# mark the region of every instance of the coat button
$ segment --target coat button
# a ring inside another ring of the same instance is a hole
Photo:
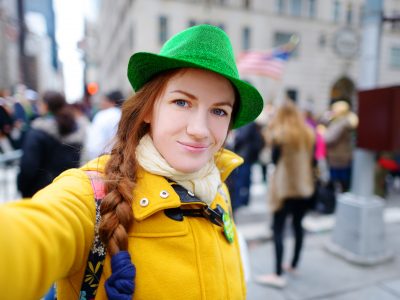
[[[139,203],[140,203],[140,206],[144,207],[148,206],[149,202],[150,201],[146,198],[142,198]]]
[[[166,198],[170,195],[169,194],[166,190],[162,190],[160,193],[160,197],[165,199]]]
[[[191,197],[194,197],[194,193],[193,192],[188,190],[187,194],[188,193]]]

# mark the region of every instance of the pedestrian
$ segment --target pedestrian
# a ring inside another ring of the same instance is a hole
[[[354,133],[358,123],[358,117],[350,110],[350,106],[348,102],[343,100],[335,101],[332,105],[332,116],[326,129],[324,132],[324,138],[327,149],[327,161],[329,166],[330,176],[330,185],[341,192],[346,192],[350,190],[351,178],[352,154],[354,147]]]
[[[122,104],[124,97],[122,93],[117,89],[106,94],[102,99],[100,105],[100,111],[96,113],[89,128],[85,149],[88,159],[93,159],[102,154],[109,153],[112,147],[112,140],[116,133],[121,116],[121,111],[120,107]]]
[[[40,116],[33,121],[30,128],[26,134],[22,146],[23,154],[20,161],[20,171],[17,177],[17,186],[23,197],[28,198],[32,197],[35,193],[49,184],[60,174],[67,169],[79,167],[81,150],[83,146],[85,136],[85,132],[84,128],[80,127],[73,114],[72,108],[68,106],[64,96],[60,93],[55,91],[47,91],[39,101],[39,110]]]
[[[234,145],[233,149],[235,153],[241,156],[244,160],[243,164],[233,171],[228,184],[231,195],[232,203],[232,207],[234,214],[239,207],[248,205],[250,200],[251,172],[253,164],[258,163],[259,155],[265,144],[260,125],[256,122],[252,122],[234,131]]]
[[[272,176],[269,181],[268,190],[268,196],[269,206],[273,216],[273,222],[272,226],[275,251],[275,272],[268,275],[261,275],[256,278],[257,282],[268,285],[281,288],[286,285],[286,281],[283,275],[284,233],[286,219],[291,216],[295,241],[292,261],[288,267],[285,267],[286,271],[293,272],[297,269],[304,238],[304,231],[302,227],[302,221],[309,207],[314,188],[313,177],[314,135],[311,128],[307,125],[303,116],[292,101],[287,101],[280,107],[279,107],[266,132],[266,139],[272,147],[272,160],[275,166]]]
[[[57,279],[58,299],[245,299],[246,291],[236,229],[231,217],[228,192],[224,180],[243,160],[233,153],[222,148],[230,128],[237,128],[254,120],[262,110],[263,99],[255,88],[239,79],[229,38],[222,29],[209,25],[198,25],[182,31],[167,41],[159,54],[140,52],[131,57],[128,66],[128,78],[136,93],[124,103],[114,145],[109,155],[99,157],[80,169],[68,170],[47,187],[36,194],[31,201],[8,203],[0,208],[0,243],[7,246],[0,248],[0,290],[11,299],[36,299],[46,292],[51,283]]]

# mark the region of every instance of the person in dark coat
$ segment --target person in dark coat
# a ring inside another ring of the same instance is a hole
[[[65,170],[72,168],[79,167],[80,161],[80,155],[85,137],[85,131],[77,123],[71,109],[67,104],[63,95],[57,92],[51,91],[47,91],[39,102],[39,110],[41,116],[33,121],[31,128],[27,133],[22,146],[23,154],[20,163],[20,172],[17,178],[17,186],[23,197],[27,198],[31,197],[39,190],[51,183],[55,177]]]
[[[255,121],[249,124],[240,128],[235,131],[233,151],[244,159],[244,163],[233,172],[228,180],[228,183],[232,199],[232,208],[234,211],[241,206],[247,206],[249,202],[251,179],[251,166],[258,161],[259,154],[265,143],[262,135],[260,126]]]

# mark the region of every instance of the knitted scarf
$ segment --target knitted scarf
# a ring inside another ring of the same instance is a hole
[[[163,176],[172,180],[195,194],[200,199],[208,205],[212,203],[217,193],[217,190],[221,183],[221,179],[219,171],[216,166],[214,160],[212,159],[203,167],[198,171],[191,173],[186,173],[180,172],[172,168],[164,158],[163,158],[154,145],[153,141],[149,134],[146,134],[140,141],[136,151],[136,157],[140,166],[150,173]]]

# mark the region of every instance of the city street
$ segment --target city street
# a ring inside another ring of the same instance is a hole
[[[287,286],[281,290],[257,284],[251,280],[248,284],[248,299],[255,300],[267,299],[272,300],[320,300],[324,299],[331,300],[391,300],[400,299],[400,191],[392,191],[387,203],[384,214],[387,248],[394,253],[394,259],[374,266],[364,266],[356,265],[334,255],[327,251],[326,246],[331,241],[331,230],[334,225],[334,216],[308,215],[305,219],[303,224],[307,231],[303,250],[300,262],[298,274],[287,276]],[[271,219],[268,213],[265,193],[267,188],[260,183],[257,165],[253,170],[254,171],[251,202],[249,206],[241,209],[236,216],[238,228],[247,240],[250,260],[251,277],[272,272],[274,268],[274,252],[269,225]],[[292,240],[288,238],[285,245],[285,254],[286,262],[291,258]],[[290,230],[286,234],[290,238]]]

